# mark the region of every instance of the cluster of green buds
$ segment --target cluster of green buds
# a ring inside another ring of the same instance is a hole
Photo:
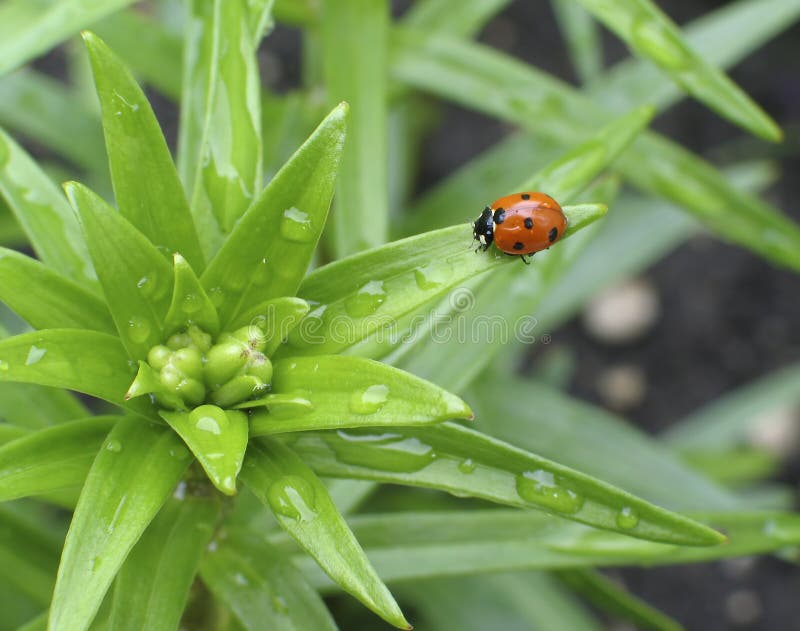
[[[140,362],[139,371],[125,398],[150,394],[160,406],[169,409],[190,409],[207,402],[223,408],[229,408],[269,391],[273,370],[271,361],[264,353],[267,341],[264,331],[254,323],[229,333],[222,333],[215,342],[210,335],[195,325],[191,325],[183,331],[170,336],[164,344],[155,346],[149,351],[146,362]]]

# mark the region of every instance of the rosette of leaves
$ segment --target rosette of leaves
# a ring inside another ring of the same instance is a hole
[[[536,509],[593,527],[644,540],[690,546],[714,545],[724,538],[706,525],[660,508],[597,479],[451,422],[473,416],[459,396],[379,360],[398,348],[418,317],[467,280],[489,278],[501,269],[527,273],[515,259],[495,252],[473,253],[468,222],[376,247],[307,271],[324,228],[345,143],[348,105],[336,106],[264,188],[262,175],[255,52],[266,17],[230,2],[229,14],[196,17],[211,28],[188,34],[189,57],[206,60],[184,76],[182,124],[177,168],[146,97],[124,65],[98,37],[84,34],[100,102],[116,208],[81,183],[65,184],[66,199],[10,136],[0,135],[1,190],[38,257],[0,250],[0,298],[34,330],[0,340],[0,381],[21,383],[52,418],[44,429],[6,431],[0,451],[0,500],[36,497],[74,510],[49,604],[48,628],[60,631],[107,624],[112,628],[168,629],[200,615],[213,628],[327,629],[336,627],[309,577],[297,568],[250,500],[257,498],[289,536],[333,581],[391,624],[404,629],[410,626],[337,507],[350,499],[328,478],[346,478],[420,486],[515,507]],[[645,108],[620,118],[520,186],[543,187],[567,201],[595,178],[647,124],[653,112]],[[570,237],[604,213],[603,205],[565,206]],[[543,283],[559,261],[561,244],[536,264],[531,283]],[[78,392],[114,405],[114,412],[97,416],[65,391]],[[221,55],[219,37],[235,37],[242,57]],[[550,527],[558,544],[560,532],[573,533],[557,520]]]

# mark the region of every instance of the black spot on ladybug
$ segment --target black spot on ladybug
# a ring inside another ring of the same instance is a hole
[[[520,251],[521,250],[524,248],[524,244],[521,242],[515,242],[513,246],[514,250]]]
[[[494,222],[497,224],[502,224],[505,219],[505,212],[503,208],[499,208],[494,211]]]
[[[555,241],[558,236],[558,229],[554,226],[550,231],[548,236],[549,240],[551,243]]]
[[[532,229],[533,227],[533,222],[532,218],[528,217],[524,219],[524,225],[526,229]]]
[[[528,200],[530,199],[530,195],[526,193],[524,193],[520,195],[523,200]]]

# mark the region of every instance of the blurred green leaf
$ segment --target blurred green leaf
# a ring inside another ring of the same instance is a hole
[[[45,264],[90,289],[97,288],[96,277],[76,218],[63,196],[25,151],[0,129],[0,192],[28,238],[39,259]]]
[[[600,0],[577,0],[589,11],[622,39],[636,54],[653,62],[685,90],[719,114],[754,134],[768,140],[779,141],[783,134],[776,123],[735,84],[723,73],[697,53],[684,41],[680,30],[651,0],[620,0],[611,4]]]
[[[91,62],[101,106],[104,133],[115,196],[121,214],[146,236],[153,244],[168,256],[179,251],[199,273],[204,267],[204,259],[185,196],[165,140],[149,102],[126,66],[96,35],[86,32],[84,37]]]
[[[6,381],[28,383],[70,389],[97,397],[151,417],[153,413],[151,405],[142,399],[125,402],[123,397],[135,373],[129,362],[129,358],[118,338],[104,333],[72,329],[51,329],[28,333],[0,340],[0,382]]]
[[[262,631],[266,628],[290,631],[336,631],[337,627],[321,598],[308,584],[294,565],[262,537],[238,529],[231,530],[225,538],[212,541],[200,567],[200,573],[203,581],[212,593],[232,610],[242,627],[248,631]]]
[[[0,299],[34,328],[84,328],[113,334],[116,329],[104,302],[92,292],[36,260],[14,251],[0,247]]]
[[[733,65],[789,27],[800,17],[800,2],[796,0],[738,0],[706,13],[683,28],[685,40],[707,63],[725,68]],[[631,58],[616,65],[609,71],[597,77],[589,86],[589,93],[593,99],[616,111],[625,111],[640,104],[652,104],[662,109],[680,99],[685,94],[678,85],[663,80],[663,76],[659,69],[647,61]]]
[[[0,502],[82,485],[94,459],[110,430],[120,417],[112,416],[98,416],[69,422],[27,434],[0,447]]]
[[[66,421],[84,417],[89,415],[88,410],[77,398],[70,393],[59,388],[50,388],[21,383],[3,383],[0,379],[0,418],[9,423],[32,429],[38,429]]]
[[[171,303],[168,311],[164,319],[164,328],[167,335],[174,333],[190,324],[195,324],[212,335],[216,335],[219,330],[219,319],[216,309],[201,285],[200,281],[186,260],[180,254],[176,253],[173,259],[174,279]]]
[[[394,51],[392,73],[397,79],[480,111],[520,125],[557,142],[572,142],[608,121],[608,114],[591,100],[546,74],[496,51],[478,45],[395,28]],[[620,169],[633,184],[645,191],[674,201],[708,224],[714,231],[778,264],[800,269],[800,227],[764,202],[735,190],[711,165],[678,146],[654,134],[645,132],[619,160]],[[493,94],[493,99],[484,98],[484,94]]]
[[[271,298],[294,295],[305,273],[325,222],[332,195],[346,128],[347,105],[343,104],[333,110],[306,142],[273,179],[237,224],[201,278],[204,286],[219,310],[223,330],[242,313]]]
[[[262,162],[260,92],[256,52],[258,41],[255,33],[251,32],[249,3],[245,0],[193,0],[187,4],[189,13],[185,38],[185,62],[178,155],[180,172],[190,196],[192,211],[204,240],[209,232],[229,232],[238,218],[242,215],[262,188]],[[219,243],[206,241],[203,245],[209,256],[218,248]]]
[[[319,17],[320,10],[318,0],[275,0],[273,11],[277,20],[283,22],[295,25],[309,25],[315,22]]]
[[[134,359],[145,359],[150,348],[164,341],[163,322],[170,303],[173,273],[169,262],[148,239],[120,214],[85,186],[72,182],[65,185],[67,196],[80,218],[86,241],[100,279],[108,306],[123,344]]]
[[[779,472],[781,464],[778,456],[762,448],[748,447],[728,448],[719,447],[712,450],[698,449],[691,449],[680,454],[681,458],[691,467],[710,479],[729,486],[736,487],[770,478]]]
[[[181,490],[181,497],[170,499],[155,517],[131,551],[121,568],[115,583],[109,627],[117,631],[169,631],[178,628],[195,574],[214,531],[220,512],[220,503],[214,498],[194,495],[189,488]]]
[[[511,0],[416,0],[404,15],[402,22],[406,26],[428,30],[442,34],[445,33],[466,38],[474,36],[489,20],[509,4]]]
[[[4,421],[0,423],[0,445],[4,446],[8,443],[30,433],[29,429],[21,426],[13,425]]]
[[[60,81],[30,69],[23,69],[0,79],[0,123],[17,133],[33,140],[74,164],[85,169],[93,174],[107,178],[107,167],[103,151],[103,139],[98,116]]]
[[[27,0],[7,0],[0,8],[0,66],[0,76],[22,65],[59,44],[82,29],[108,14],[133,3],[133,0],[111,0],[99,3],[87,3],[83,0],[49,0],[34,2]]]
[[[722,541],[722,536],[701,524],[653,505],[597,479],[479,433],[452,423],[444,423],[436,426],[421,428],[393,428],[383,433],[355,430],[288,435],[284,440],[319,474],[334,477],[347,477],[439,489],[516,507],[536,508],[600,528],[618,531],[632,537],[691,545],[712,545]]]
[[[411,629],[391,594],[374,570],[343,518],[333,503],[324,485],[297,455],[278,441],[267,437],[251,443],[246,462],[242,472],[242,478],[253,493],[271,510],[282,527],[320,566],[337,583],[375,613],[394,626],[403,629]]]
[[[307,400],[310,404],[306,410],[292,409],[289,415],[269,411],[257,412],[251,417],[251,432],[253,436],[299,431],[402,425],[407,426],[435,423],[454,418],[470,419],[473,413],[462,400],[431,383],[387,365],[364,358],[340,356],[319,356],[308,358],[288,358],[275,363],[272,384],[272,393],[290,395]]]
[[[386,243],[388,232],[387,101],[387,56],[389,17],[389,0],[328,0],[323,3],[321,26],[323,73],[329,107],[346,100],[352,109],[347,141],[337,182],[335,209],[330,221],[332,251],[336,259]]]
[[[632,594],[626,591],[598,572],[588,569],[572,569],[559,571],[555,574],[570,588],[583,596],[591,603],[601,610],[634,624],[639,628],[657,631],[682,631],[684,627],[679,623]]]
[[[579,3],[572,0],[550,0],[562,36],[564,40],[575,72],[579,80],[583,84],[589,83],[592,79],[601,74],[603,67],[603,51],[598,25],[592,17]]]
[[[48,628],[67,631],[86,629],[96,613],[113,579],[128,554],[174,489],[190,462],[189,454],[176,434],[167,428],[153,425],[138,419],[122,419],[109,434],[105,448],[100,450],[87,478],[67,535],[52,601]]]

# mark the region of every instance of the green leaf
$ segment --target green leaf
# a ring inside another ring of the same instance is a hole
[[[601,610],[634,624],[640,629],[650,629],[654,631],[683,631],[683,626],[665,614],[652,607],[644,601],[620,587],[598,572],[588,569],[559,570],[555,575],[570,588],[583,596],[591,603]]]
[[[519,264],[513,257],[504,256],[494,249],[484,253],[474,253],[472,243],[472,224],[461,224],[401,240],[331,263],[310,273],[300,288],[298,295],[316,306],[289,336],[287,344],[277,350],[278,357],[337,353],[350,348],[369,337],[379,333],[388,347],[397,346],[406,334],[406,324],[402,319],[405,315],[414,316],[419,309],[466,280],[504,265]],[[562,241],[587,224],[603,216],[606,207],[595,205],[563,208],[570,225]],[[359,354],[370,354],[359,350]]]
[[[0,383],[0,418],[10,423],[32,429],[41,428],[71,420],[88,416],[90,411],[71,393],[61,389],[41,387],[29,384],[17,383]]]
[[[540,509],[599,528],[618,531],[632,537],[691,545],[713,545],[724,541],[724,537],[706,526],[651,504],[597,479],[453,423],[444,423],[436,426],[421,428],[394,428],[383,433],[355,430],[287,435],[285,441],[321,476],[348,477],[440,489],[511,506]]]
[[[128,356],[118,338],[97,332],[69,329],[52,329],[24,334],[0,340],[0,382],[7,381],[27,383],[64,388],[88,394],[125,407],[144,415],[153,417],[151,404],[142,400],[125,402],[123,398],[134,375]]]
[[[403,24],[410,27],[424,29],[441,34],[445,33],[466,38],[472,37],[495,15],[511,2],[508,0],[417,0],[403,16]]]
[[[454,418],[470,419],[473,413],[462,400],[431,383],[387,365],[364,358],[341,356],[318,356],[310,358],[288,358],[275,363],[271,386],[274,394],[306,399],[311,405],[302,411],[296,405],[284,414],[280,409],[254,413],[250,420],[251,434],[255,436],[287,432],[360,427],[409,426],[435,423]]]
[[[30,241],[38,257],[43,263],[91,289],[97,286],[96,276],[91,264],[76,217],[61,193],[24,150],[0,129],[0,192]]]
[[[26,0],[7,0],[0,8],[0,70],[0,76],[22,65],[59,44],[93,22],[114,11],[133,3],[133,0],[111,0],[106,2],[86,4],[85,0],[60,0],[56,2],[40,2],[32,3]]]
[[[309,311],[310,307],[306,301],[293,297],[282,297],[266,301],[243,313],[230,323],[229,328],[233,330],[250,325],[257,325],[264,335],[265,346],[262,352],[269,358],[281,344],[285,342],[289,334]]]
[[[174,279],[172,300],[164,321],[165,334],[169,335],[191,324],[195,324],[205,331],[213,335],[217,334],[219,330],[219,319],[216,309],[208,296],[205,292],[198,278],[184,257],[177,253],[174,256]]]
[[[2,504],[0,508],[0,577],[24,593],[41,607],[46,607],[49,603],[53,587],[53,577],[57,568],[60,545],[60,541],[41,525],[41,520],[23,511],[14,511],[14,504]]]
[[[557,142],[574,142],[608,121],[610,115],[590,99],[544,73],[483,46],[395,29],[393,75],[402,81],[469,107],[517,124]],[[735,190],[718,171],[697,156],[654,134],[645,132],[618,161],[621,172],[638,187],[647,192],[674,201],[702,220],[717,233],[779,264],[800,270],[800,227],[764,202]],[[484,94],[494,94],[492,99],[483,98]]]
[[[216,488],[226,495],[236,495],[236,480],[241,468],[248,442],[248,427],[247,416],[242,412],[222,409],[212,405],[202,405],[189,412],[176,412],[160,411],[160,415],[178,433],[197,459]]]
[[[115,333],[116,329],[104,302],[94,293],[34,259],[0,246],[0,299],[35,329],[55,328],[83,328],[108,333]]]
[[[242,474],[245,484],[262,502],[272,510],[279,523],[300,546],[313,557],[323,570],[344,589],[389,623],[399,628],[411,629],[391,594],[375,572],[356,539],[333,503],[324,485],[308,467],[290,449],[273,439],[263,438],[251,444]]]
[[[120,417],[112,416],[99,416],[69,422],[27,434],[0,447],[0,502],[82,485],[97,453],[101,448],[109,431]]]
[[[102,285],[107,302],[121,339],[131,357],[143,360],[151,347],[164,341],[162,326],[170,300],[172,281],[172,271],[166,259],[148,239],[123,217],[89,189],[73,181],[64,186],[72,205],[79,214],[88,246]]]
[[[622,39],[636,54],[653,62],[685,90],[719,114],[752,133],[768,140],[779,141],[782,136],[781,130],[773,120],[721,71],[706,61],[684,41],[680,30],[658,7],[648,0],[625,0],[609,3],[598,0],[578,0],[582,5]]]
[[[182,178],[190,192],[192,211],[203,234],[212,216],[224,234],[229,232],[237,219],[245,212],[262,188],[260,87],[256,55],[258,40],[250,25],[250,8],[247,0],[193,0],[188,3],[189,17],[185,43],[185,70],[182,98],[181,127],[179,141],[180,169]]]
[[[521,447],[589,473],[652,501],[676,510],[730,510],[740,504],[739,500],[723,489],[688,468],[662,446],[642,433],[625,420],[545,386],[510,375],[484,375],[471,386],[470,391],[479,412],[479,429]]]
[[[82,630],[87,627],[96,613],[113,579],[126,557],[173,490],[190,462],[189,455],[176,434],[167,428],[155,426],[138,419],[123,419],[114,428],[107,438],[107,448],[100,451],[90,471],[74,514],[66,540],[53,596],[48,628],[54,631]]]
[[[686,43],[709,63],[722,67],[731,67],[796,22],[800,14],[800,2],[780,0],[740,0],[704,14],[683,29]],[[663,76],[659,69],[648,61],[631,58],[619,63],[607,72],[599,76],[588,86],[592,99],[618,111],[625,111],[637,105],[648,103],[655,105],[662,109],[680,99],[685,94],[678,85],[663,80]],[[736,33],[737,37],[731,37],[731,33]]]
[[[223,331],[241,314],[271,298],[294,295],[305,273],[325,222],[333,191],[335,178],[344,140],[347,106],[343,104],[332,111],[306,142],[274,178],[237,224],[201,278],[204,286],[219,310]]]
[[[339,0],[323,3],[321,26],[323,70],[328,102],[331,107],[340,101],[348,101],[353,112],[348,128],[348,139],[341,166],[336,195],[335,210],[331,218],[332,246],[335,257],[339,258],[387,242],[388,230],[387,101],[387,49],[389,21],[389,0]]]
[[[200,272],[204,266],[204,259],[185,196],[165,140],[148,100],[123,62],[94,34],[86,32],[84,38],[91,62],[100,103],[107,150],[116,200],[121,214],[139,230],[158,248],[168,255],[179,252]]]
[[[102,176],[106,177],[107,167],[103,151],[103,139],[98,115],[59,80],[29,69],[23,69],[0,79],[0,124],[46,147],[73,164],[83,168],[97,177]]]
[[[178,628],[200,561],[205,553],[220,514],[220,502],[215,498],[191,494],[190,489],[181,489],[180,497],[169,499],[130,552],[117,577],[114,589],[113,604],[109,621],[110,628],[119,631],[169,631]]]
[[[590,14],[577,3],[570,0],[551,0],[551,4],[556,16],[557,22],[568,51],[575,72],[581,83],[585,84],[602,73],[603,59],[603,53],[599,29],[597,24]]]
[[[294,565],[261,537],[238,530],[231,530],[226,537],[211,542],[208,553],[201,563],[200,572],[203,581],[216,598],[226,603],[233,612],[243,628],[249,631],[261,631],[266,628],[290,631],[336,631],[336,626],[320,596],[308,584]]]
[[[415,581],[423,578],[517,570],[642,565],[647,567],[709,561],[776,551],[800,542],[800,526],[797,515],[774,513],[723,513],[701,515],[727,531],[730,539],[726,545],[703,547],[683,547],[639,540],[618,534],[567,523],[555,517],[530,512],[497,510],[472,510],[463,512],[441,511],[430,513],[395,513],[388,515],[357,516],[350,520],[353,531],[369,554],[380,574],[387,581]],[[320,588],[328,590],[336,586],[305,557],[297,556],[296,560],[311,583]],[[285,537],[276,534],[271,540],[282,547],[286,545]]]

